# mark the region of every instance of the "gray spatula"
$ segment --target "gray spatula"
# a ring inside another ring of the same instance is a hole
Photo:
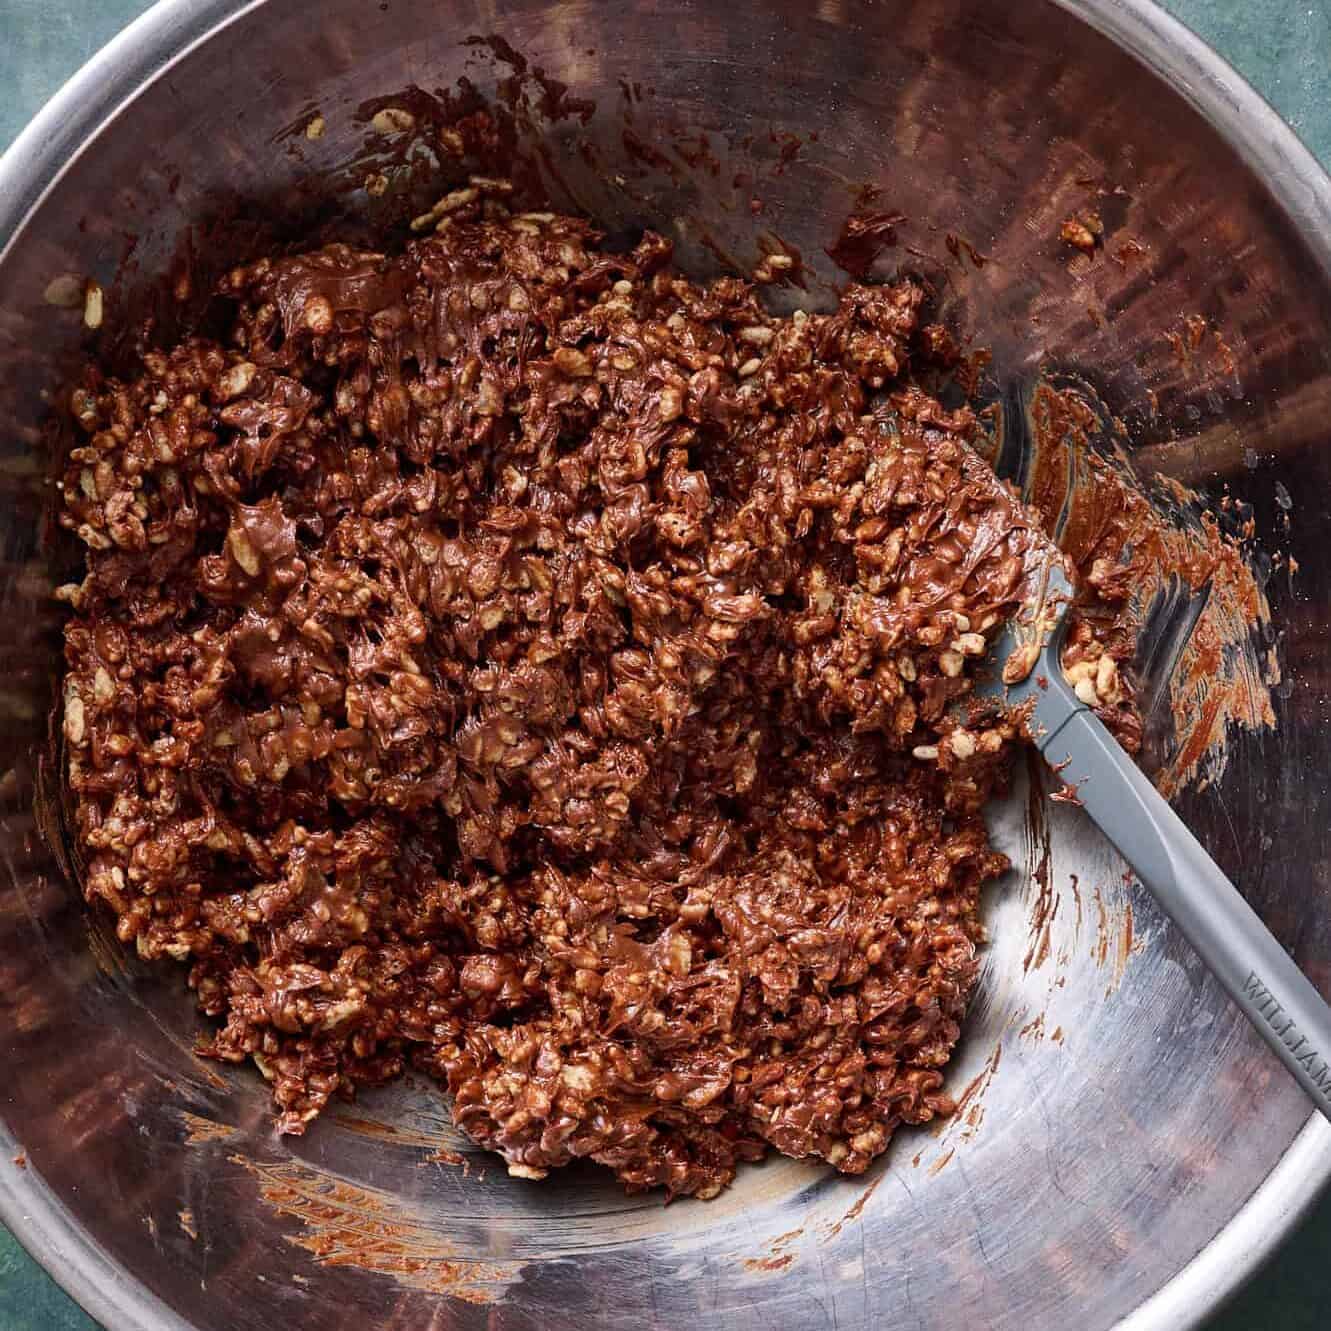
[[[1168,804],[1064,678],[1059,658],[1073,589],[1056,548],[1035,552],[1036,576],[1027,580],[1028,601],[994,641],[977,679],[976,693],[1030,712],[1029,730],[1037,749],[1074,793],[1086,812],[1111,841],[1325,1117],[1331,1118],[1331,1009]]]

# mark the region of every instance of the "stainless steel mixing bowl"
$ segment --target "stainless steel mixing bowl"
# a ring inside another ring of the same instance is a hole
[[[1018,870],[989,896],[994,941],[952,1086],[972,1089],[963,1112],[936,1132],[904,1133],[870,1175],[853,1181],[780,1158],[751,1169],[710,1205],[626,1197],[600,1173],[568,1171],[537,1186],[516,1181],[455,1138],[432,1086],[404,1084],[331,1113],[303,1139],[275,1139],[258,1077],[205,1065],[190,1052],[197,1023],[179,974],[143,971],[121,958],[37,833],[34,797],[58,652],[52,565],[39,539],[45,491],[37,423],[62,357],[80,342],[80,312],[62,309],[66,273],[110,283],[127,254],[145,277],[220,193],[254,198],[275,213],[309,204],[300,185],[366,147],[361,99],[409,85],[450,87],[465,74],[484,92],[509,70],[464,38],[495,33],[598,108],[590,121],[536,125],[571,202],[615,225],[678,225],[680,259],[705,273],[726,253],[751,262],[759,231],[800,247],[821,282],[835,277],[822,253],[866,181],[907,218],[889,262],[918,262],[938,274],[948,315],[989,342],[1000,377],[1027,374],[1041,362],[1083,370],[1129,425],[1140,461],[1217,495],[1229,486],[1302,567],[1270,584],[1284,672],[1276,735],[1233,735],[1224,776],[1181,802],[1196,831],[1325,990],[1331,982],[1331,727],[1327,726],[1331,454],[1323,441],[1330,402],[1331,185],[1270,110],[1214,55],[1143,0],[934,0],[591,3],[581,0],[165,0],[87,66],[0,164],[0,485],[4,485],[0,724],[0,1215],[92,1313],[114,1328],[606,1327],[1180,1328],[1194,1324],[1276,1242],[1331,1170],[1331,1136],[1076,811],[1017,800],[996,819]],[[1060,219],[1090,204],[1146,251],[1085,261],[1057,240]],[[1220,377],[1171,352],[1163,334],[1193,312],[1224,332],[1236,364]],[[644,138],[706,134],[649,182],[625,120]],[[442,1142],[468,1156],[467,1171],[431,1158]],[[979,268],[948,232],[990,258]],[[1050,889],[1038,871],[1049,838]],[[324,137],[303,134],[318,109]]]

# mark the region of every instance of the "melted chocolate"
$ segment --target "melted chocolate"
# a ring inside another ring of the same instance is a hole
[[[186,960],[201,1008],[219,1021],[212,1056],[256,1063],[272,1083],[281,1131],[300,1132],[332,1096],[395,1076],[410,1058],[447,1084],[459,1126],[530,1178],[582,1156],[606,1164],[630,1187],[709,1196],[770,1148],[862,1172],[898,1126],[950,1110],[942,1079],[977,972],[978,892],[1006,863],[990,848],[980,810],[1004,779],[1013,726],[965,730],[954,707],[990,634],[1019,601],[1033,521],[966,447],[976,423],[910,384],[911,356],[928,354],[918,286],[849,287],[834,314],[776,319],[734,278],[699,287],[670,270],[668,242],[648,234],[630,255],[602,253],[587,225],[545,213],[508,217],[482,181],[423,219],[439,229],[394,258],[340,246],[237,268],[220,286],[236,314],[226,343],[194,339],[151,354],[129,380],[91,372],[70,403],[83,435],[64,472],[64,523],[88,544],[86,580],[70,590],[64,727],[89,899],[106,903],[143,957]]]

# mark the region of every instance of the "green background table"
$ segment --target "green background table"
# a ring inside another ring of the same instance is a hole
[[[1264,94],[1326,165],[1331,168],[1331,0],[1164,0],[1164,7],[1193,28],[1224,55]],[[0,0],[0,87],[6,95],[0,105],[0,149],[6,146],[27,120],[79,65],[147,6],[144,0]],[[1331,1290],[1331,1199],[1329,1195],[1240,1295],[1208,1325],[1206,1331],[1321,1331]],[[0,1331],[97,1331],[96,1326],[0,1227]]]

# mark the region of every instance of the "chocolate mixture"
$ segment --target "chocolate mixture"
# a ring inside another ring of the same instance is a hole
[[[442,229],[393,258],[339,246],[235,269],[221,286],[236,312],[230,337],[149,353],[131,383],[90,374],[70,404],[85,437],[68,457],[62,521],[87,544],[87,579],[68,589],[64,739],[88,898],[108,904],[142,957],[187,960],[200,1007],[221,1022],[206,1052],[237,1063],[252,1058],[272,1086],[282,1132],[300,1132],[333,1095],[394,1077],[410,1060],[447,1084],[457,1125],[528,1179],[583,1156],[609,1166],[627,1186],[709,1197],[769,1148],[862,1172],[902,1122],[920,1123],[952,1107],[940,1085],[978,969],[978,892],[1007,862],[989,847],[980,809],[1003,781],[1014,727],[966,728],[949,705],[970,689],[969,667],[1020,595],[1032,521],[963,445],[976,429],[970,410],[945,410],[908,373],[947,339],[922,323],[920,286],[848,287],[835,314],[775,319],[739,279],[699,286],[671,271],[669,243],[648,233],[630,254],[606,253],[585,223],[549,214],[495,216],[481,183],[441,204]]]

